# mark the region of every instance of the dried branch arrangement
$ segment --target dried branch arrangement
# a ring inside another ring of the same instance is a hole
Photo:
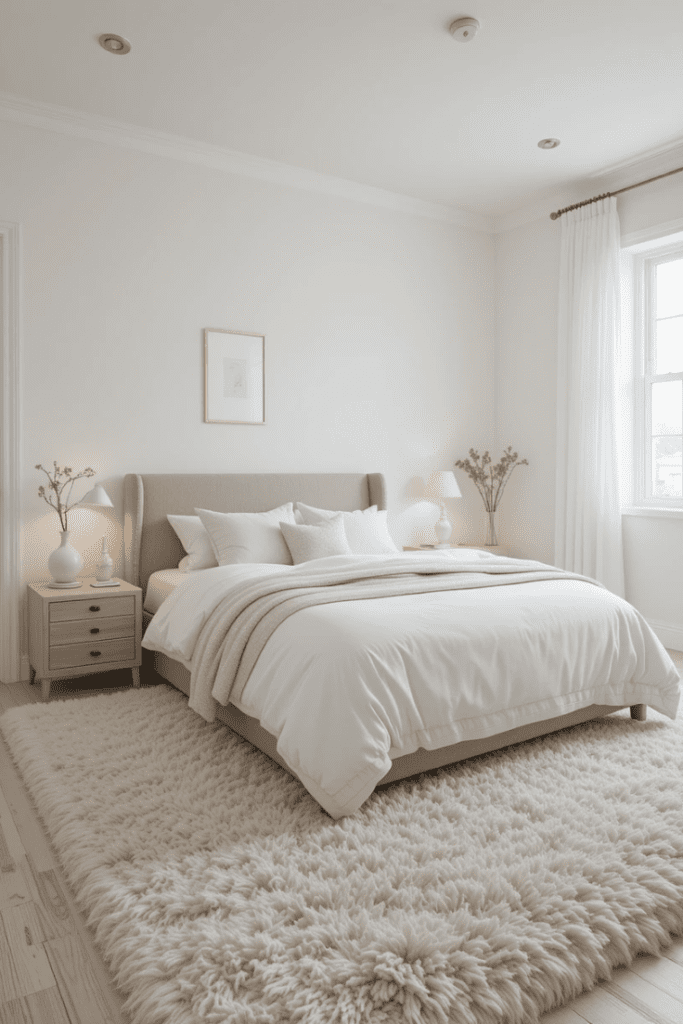
[[[70,509],[78,505],[81,501],[71,501],[71,493],[73,485],[77,480],[94,476],[96,472],[91,468],[87,468],[75,475],[70,467],[60,468],[55,461],[52,475],[41,465],[36,465],[35,468],[45,473],[48,479],[48,486],[40,485],[38,495],[44,499],[58,514],[63,532],[68,530],[68,513]],[[68,492],[63,493],[68,486]]]

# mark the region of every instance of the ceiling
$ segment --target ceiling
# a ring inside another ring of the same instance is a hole
[[[13,96],[58,105],[399,193],[405,196],[491,216],[503,215],[575,181],[648,152],[683,143],[683,3],[679,0],[581,0],[562,4],[543,0],[174,0],[1,0],[0,91]],[[447,32],[450,21],[467,14],[481,22],[479,33],[470,43],[459,43]],[[131,40],[131,54],[115,57],[96,44],[102,32],[116,32]],[[536,143],[548,135],[562,139],[560,148],[543,152]]]

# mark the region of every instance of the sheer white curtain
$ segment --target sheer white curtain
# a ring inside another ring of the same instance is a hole
[[[617,414],[618,358],[620,338],[620,230],[615,197],[610,197],[563,215],[559,302],[557,463],[555,561],[558,566],[595,578],[616,594],[624,596],[624,578],[619,486],[619,428]]]

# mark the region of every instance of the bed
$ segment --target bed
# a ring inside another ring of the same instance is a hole
[[[633,718],[644,719],[647,703],[673,718],[678,704],[679,678],[676,668],[650,629],[633,608],[592,584],[577,580],[557,581],[533,568],[538,563],[523,563],[531,575],[519,583],[515,574],[504,579],[512,584],[482,591],[463,582],[463,589],[434,596],[380,597],[373,591],[369,600],[327,605],[324,615],[366,616],[390,607],[418,610],[429,607],[430,613],[450,600],[462,620],[476,604],[479,617],[490,614],[506,624],[509,636],[523,631],[527,648],[543,646],[543,637],[534,637],[532,619],[570,606],[587,620],[585,630],[595,629],[595,611],[587,611],[591,601],[617,624],[609,627],[620,639],[611,638],[601,654],[607,673],[625,672],[631,676],[605,692],[620,699],[596,701],[581,685],[562,705],[563,712],[549,715],[544,710],[551,702],[535,701],[514,709],[516,717],[511,728],[500,728],[508,722],[506,716],[490,714],[482,726],[474,716],[437,734],[457,736],[457,741],[435,744],[434,734],[414,729],[411,743],[391,744],[375,761],[353,793],[332,796],[303,770],[301,760],[283,747],[283,734],[270,722],[244,709],[251,706],[235,698],[215,705],[215,717],[295,776],[334,818],[355,811],[375,788],[629,707]],[[144,630],[173,601],[173,597],[148,609],[149,581],[170,572],[167,591],[174,592],[173,575],[186,553],[166,515],[192,516],[196,507],[222,513],[261,512],[292,502],[348,513],[371,508],[386,509],[386,487],[382,474],[332,474],[128,474],[124,483],[125,577],[145,591]],[[192,699],[194,663],[173,656],[163,649],[153,650],[155,672]],[[425,562],[412,560],[410,552],[386,558],[394,582],[405,574],[442,579],[442,573],[456,574],[452,565],[432,570],[432,554]],[[275,630],[258,657],[252,677],[294,623],[315,622],[310,616],[324,613],[309,610],[297,611]],[[502,559],[497,568],[464,565],[478,573],[516,573],[521,563],[504,566],[514,560]],[[221,570],[210,569],[193,575],[192,585],[199,586],[199,578]],[[464,668],[453,667],[454,688]],[[330,564],[338,571],[335,560],[318,559],[318,566]],[[338,702],[333,713],[343,718],[344,708]],[[585,640],[572,641],[572,647],[586,647]],[[327,738],[331,759],[334,734]],[[301,705],[300,719],[306,718],[306,704]],[[311,571],[314,563],[293,569]],[[583,650],[584,663],[594,655]],[[372,710],[381,720],[384,708]],[[421,744],[414,739],[426,736],[430,740]],[[577,596],[567,595],[573,584]],[[553,710],[560,706],[553,697]]]

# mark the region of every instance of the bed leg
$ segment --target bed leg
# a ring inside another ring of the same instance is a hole
[[[630,707],[631,719],[638,721],[645,721],[647,716],[647,704],[637,704]]]

